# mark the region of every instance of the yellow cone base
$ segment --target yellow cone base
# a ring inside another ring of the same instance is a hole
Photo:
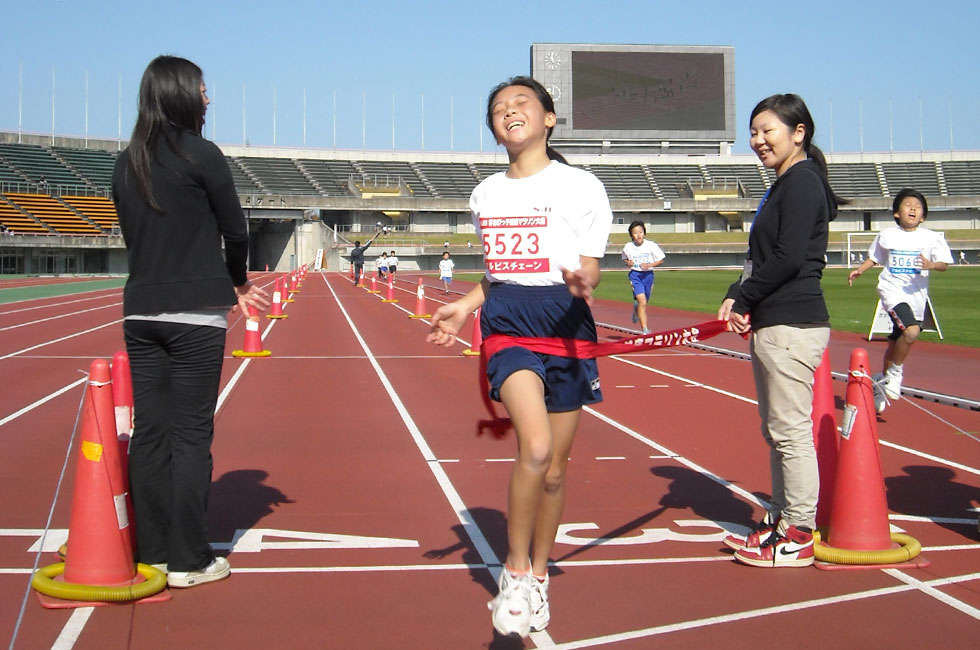
[[[461,353],[465,356],[480,356],[480,351],[478,350],[466,349]]]
[[[67,609],[74,608],[140,604],[170,601],[172,597],[170,592],[166,587],[166,581],[164,577],[163,589],[156,593],[135,600],[111,601],[98,601],[68,600],[45,594],[35,590],[36,595],[43,608],[50,609]],[[63,567],[59,570],[54,565],[38,570],[45,573],[45,577],[50,576],[49,580],[53,583],[71,584],[63,581]],[[136,576],[133,580],[133,585],[138,585],[147,581],[150,574],[158,570],[143,565],[139,569]]]
[[[387,299],[383,299],[382,302],[385,303],[396,303],[399,301],[396,299],[389,300]]]
[[[413,314],[408,316],[411,319],[420,319],[431,318],[431,314],[417,315]]]
[[[238,358],[251,358],[268,357],[271,355],[271,351],[265,350],[258,352],[246,352],[243,350],[236,350],[232,352],[232,356]]]
[[[288,318],[288,315],[284,314],[282,315],[266,315],[267,318],[272,319],[279,319]]]

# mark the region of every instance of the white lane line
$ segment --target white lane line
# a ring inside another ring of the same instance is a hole
[[[122,302],[116,302],[105,305],[53,316],[25,322],[0,328],[1,332],[34,325],[63,318],[76,316],[85,313],[122,305]]]
[[[86,382],[87,375],[74,382],[65,386],[62,388],[9,415],[0,420],[0,427],[40,406],[66,392]]]
[[[619,430],[631,437],[673,459],[700,474],[739,495],[751,503],[755,504],[764,509],[768,509],[769,504],[750,492],[711,472],[705,468],[657,443],[628,427],[588,406],[584,406],[583,411]]]
[[[58,303],[51,303],[22,309],[6,311],[0,311],[0,316],[17,312],[63,305],[64,304],[71,304],[72,302],[87,301],[93,299],[103,298],[109,296],[96,296],[87,298]],[[83,295],[90,293],[107,292],[122,292],[122,287],[110,288],[95,289],[67,294],[72,296]],[[21,300],[7,302],[6,305],[13,305],[50,299],[51,298],[64,297],[62,296],[53,296],[41,298],[29,298]],[[36,287],[42,285],[32,285]]]
[[[486,458],[485,462],[493,463],[502,462],[516,462],[516,458]]]
[[[905,584],[843,595],[811,600],[771,607],[745,611],[734,614],[711,617],[586,639],[556,645],[555,650],[569,650],[608,645],[619,642],[642,639],[674,632],[704,628],[715,625],[742,621],[767,616],[832,605],[897,594],[915,590],[915,586]],[[920,584],[929,586],[950,584],[980,580],[980,572],[948,579],[939,579]]]
[[[119,293],[120,289],[114,289],[112,294],[108,294],[104,296],[97,296],[54,303],[4,311],[0,311],[0,317],[12,314],[64,306],[81,302],[91,302],[94,300],[105,298],[112,298],[117,297],[113,294]],[[6,303],[10,305],[15,303]]]
[[[881,445],[907,453],[922,458],[930,460],[976,475],[980,475],[980,469],[972,467],[933,455],[883,440],[879,440]]]
[[[965,603],[937,589],[935,585],[944,586],[951,584],[941,578],[928,581],[921,581],[898,569],[884,569],[883,572],[906,584],[914,587],[922,593],[936,599],[945,604],[975,619],[980,620],[980,610]]]
[[[15,352],[9,353],[0,357],[0,361],[43,347],[96,331],[122,322],[123,319],[117,319],[95,327],[68,335],[19,350]]]
[[[457,519],[470,539],[483,562],[487,564],[494,581],[498,580],[502,565],[492,548],[442,466],[435,462],[436,458],[430,447],[382,369],[328,280],[321,274],[322,278],[362,349],[368,357],[368,360],[385,389],[426,463],[456,514]],[[530,636],[537,646],[554,646],[553,642],[547,632],[537,632]]]
[[[644,370],[672,378],[686,383],[688,387],[698,387],[714,392],[754,405],[758,404],[757,400],[742,396],[686,378],[659,370],[630,360],[614,354],[610,358]],[[976,475],[980,475],[980,469],[968,466],[940,457],[889,442],[883,439],[879,439],[880,445],[926,459]]]
[[[63,628],[61,632],[51,647],[54,650],[68,650],[74,646],[85,626],[95,608],[93,607],[83,607],[74,610],[71,616]]]
[[[622,460],[626,460],[626,456],[595,456],[595,460],[599,461]]]
[[[685,383],[689,387],[694,387],[701,388],[727,396],[737,400],[753,404],[758,404],[755,400],[718,388],[660,370],[638,363],[619,355],[614,355],[609,357],[623,363]]]

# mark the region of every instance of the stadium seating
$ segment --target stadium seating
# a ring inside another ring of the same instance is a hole
[[[227,160],[239,195],[352,196],[351,181],[362,192],[395,187],[400,195],[436,199],[466,199],[481,180],[508,167],[506,163],[459,160],[452,162],[433,161],[421,153],[416,161],[392,160],[368,151],[362,157],[330,159],[327,150],[316,158],[228,155]],[[22,231],[46,230],[45,225],[58,232],[85,233],[111,232],[119,225],[108,200],[83,196],[95,193],[107,196],[118,151],[95,148],[77,148],[8,142],[0,144],[0,192],[64,195],[64,204],[55,199],[48,205],[16,203],[38,219],[23,221],[25,215],[14,208],[4,214]],[[688,162],[676,155],[662,160],[653,155],[640,162],[592,161],[581,165],[602,180],[611,199],[668,200],[689,197],[700,189],[713,191],[732,186],[745,198],[760,198],[775,181],[775,174],[748,156],[738,158],[701,156]],[[828,167],[831,184],[839,195],[848,198],[886,198],[904,187],[914,187],[928,196],[980,196],[980,160],[940,160],[908,162],[867,162],[863,157],[861,162],[831,162]]]
[[[105,232],[115,232],[119,227],[118,217],[114,205],[111,200],[105,197],[93,196],[80,196],[62,195],[61,200],[69,207],[82,215]]]
[[[32,182],[45,185],[54,190],[57,186],[78,187],[87,185],[85,179],[68,168],[51,149],[36,145],[22,144],[0,144],[0,154],[10,166],[25,176]]]
[[[52,150],[93,186],[107,188],[111,185],[111,179],[116,157],[115,152],[110,152],[98,149],[81,149],[62,147],[53,147]]]
[[[296,162],[316,184],[323,196],[344,196],[349,194],[347,189],[349,179],[356,175],[357,171],[349,161],[341,160],[301,159]]]
[[[949,195],[980,195],[980,160],[972,160],[968,161],[950,161],[942,163],[942,167],[946,188]]]
[[[63,234],[79,235],[100,234],[101,230],[95,225],[70,209],[51,196],[44,195],[17,193],[5,193],[5,199],[28,212],[43,224],[47,226],[56,233]]]
[[[0,222],[12,233],[37,234],[45,234],[51,232],[49,228],[46,227],[31,217],[22,212],[4,198],[0,196]]]

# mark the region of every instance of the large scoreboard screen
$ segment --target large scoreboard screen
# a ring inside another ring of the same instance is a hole
[[[555,100],[559,121],[552,136],[556,139],[638,141],[732,141],[734,137],[734,53],[731,47],[697,46],[550,44],[532,44],[531,57],[532,75],[547,88]]]

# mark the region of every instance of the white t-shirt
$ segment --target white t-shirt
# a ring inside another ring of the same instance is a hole
[[[376,264],[379,269],[388,269],[388,263],[389,258],[385,256],[381,256],[376,259]]]
[[[490,281],[533,286],[563,285],[562,268],[578,270],[581,256],[603,258],[612,219],[612,213],[604,186],[596,177],[587,171],[553,161],[550,165],[530,177],[515,179],[507,177],[505,172],[499,172],[482,181],[474,190],[469,201],[477,236],[483,241],[487,276]]]
[[[398,258],[394,255],[389,255],[388,260],[388,264],[389,268],[393,266],[397,266],[398,262]]]
[[[452,259],[441,259],[439,263],[440,277],[447,277],[452,278],[453,274],[454,267],[454,263]]]
[[[903,302],[908,303],[917,319],[923,319],[928,289],[929,270],[921,270],[920,255],[933,262],[953,263],[952,253],[944,238],[937,232],[920,227],[910,232],[895,227],[880,231],[868,249],[868,258],[882,266],[877,287],[883,306],[888,310]]]
[[[638,246],[632,241],[628,242],[623,248],[622,255],[622,260],[632,262],[632,270],[639,271],[645,270],[640,265],[652,263],[665,259],[665,255],[660,247],[655,243],[645,238],[642,245]]]

